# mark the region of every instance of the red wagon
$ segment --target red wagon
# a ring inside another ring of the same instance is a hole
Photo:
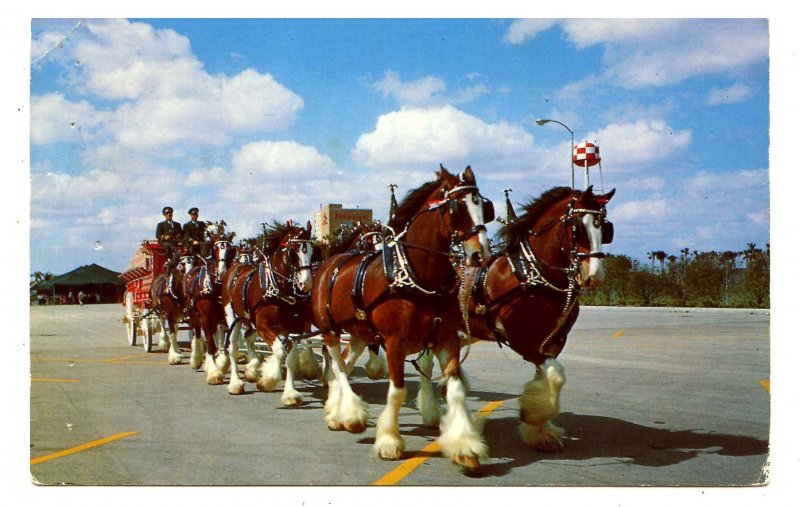
[[[156,240],[144,240],[137,250],[128,267],[120,276],[126,283],[126,289],[123,301],[125,312],[123,319],[126,329],[126,335],[131,346],[135,346],[137,341],[137,335],[141,335],[145,352],[150,352],[153,347],[153,334],[160,325],[159,320],[151,308],[150,287],[155,277],[164,272],[164,266],[167,259],[165,251]]]

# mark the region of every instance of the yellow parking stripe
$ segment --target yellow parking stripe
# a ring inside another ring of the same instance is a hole
[[[411,473],[429,458],[440,450],[438,442],[432,442],[419,451],[415,453],[391,471],[373,483],[373,485],[380,486],[386,486],[395,485]],[[477,412],[477,416],[484,417],[501,406],[506,400],[501,400],[488,403]]]
[[[58,452],[35,458],[30,460],[30,464],[33,465],[52,460],[58,458],[73,454],[109,443],[117,440],[138,434],[138,431],[131,431],[114,435],[98,440],[90,442]]]

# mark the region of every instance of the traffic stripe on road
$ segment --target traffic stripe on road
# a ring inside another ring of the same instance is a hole
[[[63,362],[75,364],[81,363],[82,364],[127,364],[150,365],[168,365],[167,361],[141,361],[123,360],[123,358],[107,359],[86,359],[64,358],[54,358],[32,357],[31,362]],[[149,356],[141,356],[145,358]]]
[[[31,459],[29,464],[34,465],[80,452],[100,446],[104,445],[108,443],[138,434],[138,431],[130,431],[121,433],[90,442],[54,453]]]
[[[770,380],[768,379],[766,380],[762,380],[759,382],[764,389],[768,392],[770,392]]]
[[[432,442],[419,451],[415,453],[391,471],[373,483],[373,485],[380,486],[386,486],[395,485],[421,465],[429,458],[439,452],[440,448],[438,442]],[[477,412],[477,416],[485,417],[502,405],[507,400],[501,400],[488,403]]]

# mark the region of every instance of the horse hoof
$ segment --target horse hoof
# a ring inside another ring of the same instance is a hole
[[[359,422],[355,422],[344,424],[344,428],[347,432],[356,434],[363,433],[366,429],[367,423],[358,421]]]
[[[479,475],[481,470],[481,466],[478,457],[474,456],[469,456],[457,455],[453,457],[453,462],[461,468],[464,474],[470,476]]]
[[[286,396],[282,398],[282,402],[284,406],[298,406],[302,404],[302,396],[298,394],[299,395]]]
[[[339,421],[333,420],[328,420],[327,423],[329,430],[334,431],[341,431],[345,428],[344,427]]]
[[[245,394],[245,390],[244,385],[233,386],[229,384],[228,392],[232,395],[241,395]]]

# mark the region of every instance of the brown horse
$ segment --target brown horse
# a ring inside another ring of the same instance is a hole
[[[183,287],[183,280],[186,272],[192,269],[192,265],[194,261],[192,256],[183,256],[177,266],[172,267],[155,277],[150,287],[151,308],[157,317],[160,329],[159,338],[159,348],[164,351],[168,351],[168,363],[172,365],[178,365],[182,363],[182,357],[178,343],[177,336],[179,321],[185,316],[185,301]]]
[[[327,423],[330,429],[362,432],[366,428],[368,416],[366,403],[351,390],[340,348],[340,333],[345,330],[355,339],[385,345],[390,381],[386,407],[377,421],[375,451],[382,459],[399,459],[404,453],[404,443],[399,431],[398,413],[406,398],[403,374],[406,356],[431,348],[437,355],[443,372],[448,379],[448,411],[441,426],[440,446],[444,454],[468,470],[476,469],[486,449],[480,430],[465,409],[465,387],[460,374],[460,340],[457,334],[457,325],[461,315],[456,294],[458,281],[452,262],[452,245],[462,242],[469,264],[482,265],[489,257],[489,246],[482,214],[492,205],[480,196],[472,169],[455,176],[442,167],[436,179],[408,193],[387,226],[397,233],[384,244],[384,253],[346,253],[332,256],[325,260],[315,274],[312,290],[312,308],[315,325],[323,333],[326,350],[331,354],[333,375],[328,384],[328,396],[325,405]]]
[[[525,443],[541,451],[554,452],[563,449],[563,430],[549,422],[558,414],[560,391],[565,381],[564,371],[557,359],[579,314],[579,295],[584,288],[594,289],[602,282],[604,277],[602,245],[612,243],[614,226],[606,220],[606,206],[615,192],[595,196],[591,187],[583,192],[557,186],[524,206],[522,215],[510,221],[500,232],[507,246],[488,265],[472,273],[474,282],[469,292],[470,308],[469,333],[472,338],[494,341],[507,346],[535,365],[535,378],[526,384],[520,399],[521,415],[520,434]],[[430,383],[423,375],[418,406],[426,423],[435,425],[441,414]],[[429,371],[430,365],[424,365],[422,371]]]
[[[212,263],[207,263],[205,259],[199,259],[199,265],[193,267],[184,277],[183,286],[190,326],[195,334],[192,343],[191,366],[197,370],[201,364],[201,357],[206,356],[202,363],[208,385],[218,385],[223,382],[225,373],[229,366],[227,356],[224,352],[220,354],[227,326],[225,313],[221,302],[222,290],[222,278],[235,257],[235,252],[228,238],[221,238],[214,241],[212,251]],[[200,341],[201,333],[205,339],[204,344]]]
[[[223,297],[222,302],[233,321],[229,335],[228,353],[234,365],[238,351],[238,336],[240,329],[244,328],[248,354],[248,362],[245,368],[245,377],[250,381],[256,381],[259,390],[271,391],[282,378],[281,365],[285,359],[287,370],[282,401],[285,405],[296,405],[302,403],[302,396],[294,387],[294,373],[297,349],[291,335],[303,335],[311,330],[310,310],[308,304],[312,276],[311,269],[319,251],[312,243],[310,222],[303,228],[291,223],[283,224],[275,222],[265,233],[265,242],[262,261],[255,263],[234,265],[228,272],[223,282]],[[237,368],[232,368],[228,390],[232,394],[242,394],[245,389]],[[272,355],[262,364],[254,348],[256,334],[272,349]]]

